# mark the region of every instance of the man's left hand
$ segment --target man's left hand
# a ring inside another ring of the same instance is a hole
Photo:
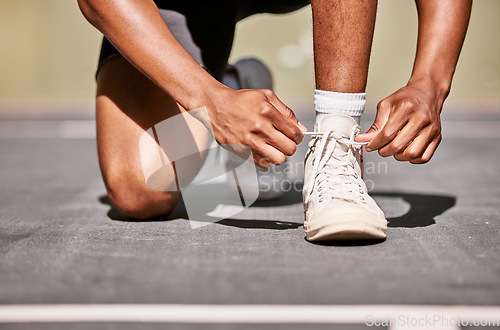
[[[379,154],[384,157],[392,156],[399,161],[408,161],[413,164],[422,164],[428,162],[432,157],[442,138],[441,131],[440,114],[443,102],[439,98],[430,84],[420,82],[408,84],[380,102],[377,107],[376,119],[370,129],[364,134],[359,135],[356,140],[360,142],[369,142],[366,147],[367,151],[378,150]]]

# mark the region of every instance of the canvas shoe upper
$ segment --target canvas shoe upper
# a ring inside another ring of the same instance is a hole
[[[315,128],[314,132],[306,133],[313,136],[305,160],[305,173],[303,194],[305,217],[304,227],[308,241],[363,239],[382,239],[386,237],[387,222],[383,212],[368,194],[367,189],[362,177],[362,158],[361,151],[363,143],[355,142],[355,138],[361,129],[351,117],[340,114],[332,114],[325,117]]]

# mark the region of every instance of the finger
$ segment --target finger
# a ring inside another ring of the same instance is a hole
[[[401,106],[396,106],[393,110],[393,102],[389,101],[389,99],[385,99],[378,103],[377,113],[381,111],[384,113],[385,118],[385,122],[382,128],[379,128],[380,130],[378,134],[370,141],[366,147],[366,150],[369,151],[377,150],[391,142],[402,128],[407,124],[408,118]]]
[[[377,135],[379,131],[374,127],[372,126],[367,132],[363,134],[359,134],[355,139],[355,141],[360,142],[369,142]]]
[[[298,125],[298,123],[299,123],[292,110],[285,105],[272,90],[265,89],[263,90],[262,90],[265,95],[270,103],[279,111],[286,116],[294,123]]]
[[[435,137],[430,135],[428,126],[403,150],[403,152],[394,157],[399,161],[410,161],[415,160],[421,157],[428,146],[432,142]]]
[[[441,136],[439,136],[439,137],[433,140],[427,147],[421,157],[410,161],[410,163],[415,164],[422,164],[427,163],[431,159],[435,152],[441,141]]]
[[[385,100],[381,101],[377,106],[377,110],[376,117],[373,123],[370,128],[365,134],[361,134],[356,137],[356,142],[370,142],[384,127],[389,117],[390,113],[390,109],[391,109],[389,100]]]
[[[256,153],[260,155],[271,163],[278,165],[282,164],[285,160],[286,156],[279,150],[274,147],[264,143],[265,144],[263,144],[257,148]]]
[[[263,90],[270,104],[274,106],[284,117],[290,120],[293,124],[299,128],[300,139],[298,140],[289,136],[284,132],[282,132],[297,143],[297,144],[301,142],[303,138],[303,132],[307,132],[307,128],[301,123],[297,119],[293,111],[288,107],[277,97],[275,93],[269,90]]]
[[[253,157],[255,165],[261,168],[268,168],[271,164],[271,162],[265,157],[255,152],[253,153]]]
[[[267,113],[267,116],[271,121],[275,129],[280,132],[289,139],[293,141],[298,144],[302,141],[303,137],[303,133],[299,127],[295,124],[288,118],[279,111],[275,109],[275,110]]]
[[[298,122],[298,125],[300,129],[302,132],[306,132],[308,131],[307,127],[300,122]]]
[[[400,115],[393,113],[389,118],[383,129],[368,143],[366,147],[367,151],[378,150],[384,146],[392,142],[393,140],[404,126],[407,124],[408,120]]]
[[[290,156],[294,154],[296,150],[296,144],[295,142],[291,140],[280,132],[273,128],[269,131],[273,134],[269,134],[267,143],[275,148],[279,150],[284,154],[288,156]]]
[[[418,136],[422,129],[422,125],[413,121],[408,122],[390,143],[386,145],[379,149],[379,154],[384,157],[392,156],[397,155],[402,153],[410,143],[412,141]]]

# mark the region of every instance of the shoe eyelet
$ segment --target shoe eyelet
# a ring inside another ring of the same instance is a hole
[[[321,199],[320,197],[319,202],[322,203],[323,201],[322,197]]]
[[[361,189],[359,189],[359,192],[362,194],[365,192]]]
[[[323,195],[323,193],[321,193],[317,196],[320,197],[324,196]]]
[[[358,179],[358,177],[357,173],[354,173],[354,178],[357,179]]]
[[[322,191],[322,187],[319,187],[317,190],[317,192],[321,192]]]

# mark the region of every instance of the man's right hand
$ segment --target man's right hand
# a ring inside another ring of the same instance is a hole
[[[230,145],[234,152],[241,153],[243,148],[237,148],[238,145],[247,147],[252,151],[254,160],[257,166],[267,168],[271,163],[279,165],[284,162],[286,156],[291,156],[296,150],[296,145],[303,140],[303,131],[307,131],[304,125],[298,122],[292,110],[287,107],[271,90],[256,90],[252,89],[240,90],[228,89],[221,93],[217,93],[212,105],[208,107],[209,115],[215,138],[220,145]]]
[[[285,155],[292,155],[303,138],[302,130],[307,130],[304,126],[299,124],[292,111],[278,99],[271,90],[233,90],[223,85],[215,79],[194,60],[178,42],[167,27],[153,1],[127,0],[100,1],[96,0],[78,0],[78,4],[86,18],[105,35],[128,61],[138,68],[146,76],[166,92],[185,109],[190,110],[206,106],[216,140],[220,145],[233,145],[235,153],[241,152],[236,145],[248,147],[253,153],[254,160],[258,166],[267,167],[272,163],[281,164],[285,159]],[[151,36],[155,36],[154,42],[150,42]]]

